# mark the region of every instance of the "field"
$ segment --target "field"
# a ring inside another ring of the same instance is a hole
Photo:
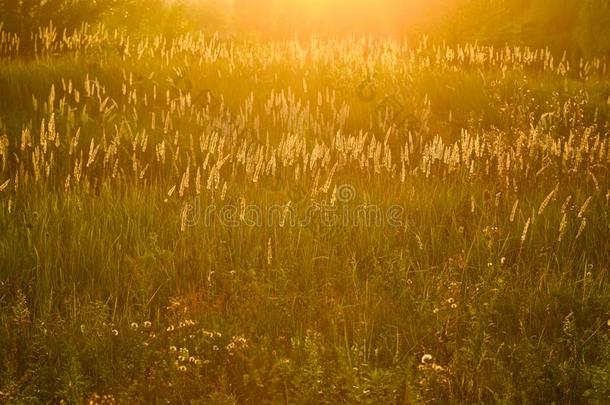
[[[263,403],[267,404],[568,403],[605,404],[610,397],[610,59],[573,60],[548,50],[519,47],[450,46],[424,39],[413,42],[371,38],[256,41],[190,34],[177,38],[135,37],[88,26],[70,36],[48,27],[36,33],[34,53],[19,51],[19,37],[0,33],[0,403]]]

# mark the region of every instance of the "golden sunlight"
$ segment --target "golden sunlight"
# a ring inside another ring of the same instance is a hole
[[[242,404],[602,404],[610,399],[610,0],[0,0],[0,405],[33,403],[106,405],[159,403]]]
[[[232,5],[235,14],[241,23],[250,28],[256,28],[260,31],[268,34],[294,32],[314,32],[318,34],[355,33],[371,33],[390,34],[403,32],[410,27],[421,23],[432,15],[445,11],[451,0],[432,0],[428,1],[416,0],[289,0],[233,0]]]

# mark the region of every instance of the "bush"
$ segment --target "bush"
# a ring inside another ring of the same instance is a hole
[[[0,23],[5,31],[18,34],[22,41],[22,46],[26,49],[31,43],[31,33],[37,31],[39,27],[48,26],[51,22],[61,31],[65,29],[69,32],[79,28],[82,24],[97,21],[104,13],[114,9],[118,5],[120,0],[0,0]]]

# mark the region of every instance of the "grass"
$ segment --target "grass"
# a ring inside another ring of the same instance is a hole
[[[0,70],[0,229],[0,400],[12,403],[124,403],[605,403],[610,395],[610,288],[609,279],[610,201],[607,60],[582,61],[582,65],[552,56],[548,51],[519,48],[495,49],[466,44],[460,47],[370,39],[331,41],[249,43],[188,35],[169,42],[160,37],[132,41],[104,31],[81,32],[75,41],[52,39],[30,60],[3,43]],[[335,222],[365,205],[384,212],[400,206],[398,223]],[[268,213],[280,205],[306,224],[252,223],[254,213]]]

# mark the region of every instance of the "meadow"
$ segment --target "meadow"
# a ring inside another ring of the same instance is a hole
[[[610,58],[575,59],[543,49],[512,46],[447,45],[422,38],[412,42],[369,37],[259,41],[193,33],[176,37],[130,36],[95,25],[67,34],[49,26],[34,33],[31,51],[21,49],[19,36],[0,32],[0,403],[398,404],[441,403],[608,403],[610,394]],[[272,212],[271,222],[260,218]]]

